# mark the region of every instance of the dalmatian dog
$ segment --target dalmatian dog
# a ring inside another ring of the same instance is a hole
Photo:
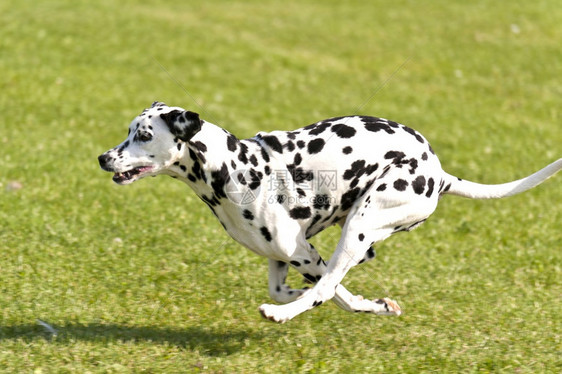
[[[99,156],[99,164],[103,170],[113,173],[113,181],[124,186],[147,176],[167,175],[185,182],[209,207],[231,237],[252,251],[269,259],[269,294],[279,304],[264,304],[258,309],[264,318],[282,323],[329,300],[347,311],[372,313],[378,315],[401,315],[401,309],[397,303],[389,298],[367,299],[349,292],[340,282],[353,266],[369,261],[375,257],[373,245],[397,233],[411,230],[423,223],[435,210],[439,199],[446,194],[476,199],[500,198],[517,194],[532,188],[562,169],[562,158],[526,178],[500,185],[484,185],[462,180],[443,171],[439,161],[427,140],[418,132],[401,124],[381,118],[362,116],[352,116],[327,119],[293,131],[260,132],[253,138],[243,140],[223,129],[199,118],[197,113],[156,102],[131,122],[128,136],[123,143]],[[326,262],[307,240],[335,223],[342,227],[341,237],[331,258]],[[293,289],[284,282],[290,266],[306,279],[315,285],[311,288]]]

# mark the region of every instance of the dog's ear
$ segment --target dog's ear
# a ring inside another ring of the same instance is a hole
[[[190,111],[173,110],[167,113],[162,113],[160,116],[165,122],[173,135],[186,142],[190,140],[201,128],[201,121],[198,114]]]

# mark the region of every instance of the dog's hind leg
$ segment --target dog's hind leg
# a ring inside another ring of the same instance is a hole
[[[373,204],[365,204],[365,198],[356,202],[349,214],[342,231],[342,236],[324,274],[314,287],[306,292],[298,299],[288,304],[282,305],[262,305],[259,310],[265,318],[278,322],[286,322],[301,313],[317,306],[337,295],[340,303],[345,310],[361,311],[384,315],[398,315],[402,312],[396,303],[387,299],[365,300],[348,292],[340,283],[348,271],[363,260],[366,253],[373,243],[382,241],[403,227],[411,227],[427,218],[434,210],[436,206],[436,201],[416,196],[410,195],[373,195],[370,200]]]

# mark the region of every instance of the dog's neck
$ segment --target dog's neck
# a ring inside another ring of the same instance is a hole
[[[178,160],[169,166],[166,173],[171,176],[188,184],[202,200],[209,205],[214,205],[209,201],[217,203],[217,199],[224,198],[224,186],[235,171],[244,159],[259,149],[259,144],[252,139],[248,140],[239,140],[232,134],[220,127],[203,120],[201,130],[187,142],[182,143],[182,151]],[[232,158],[224,159],[224,148],[230,149]]]

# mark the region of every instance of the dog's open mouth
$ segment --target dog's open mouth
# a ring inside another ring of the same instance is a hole
[[[113,182],[120,184],[125,184],[130,183],[134,181],[147,172],[154,168],[150,166],[140,166],[142,167],[137,167],[127,171],[120,173],[115,173],[113,177]]]

